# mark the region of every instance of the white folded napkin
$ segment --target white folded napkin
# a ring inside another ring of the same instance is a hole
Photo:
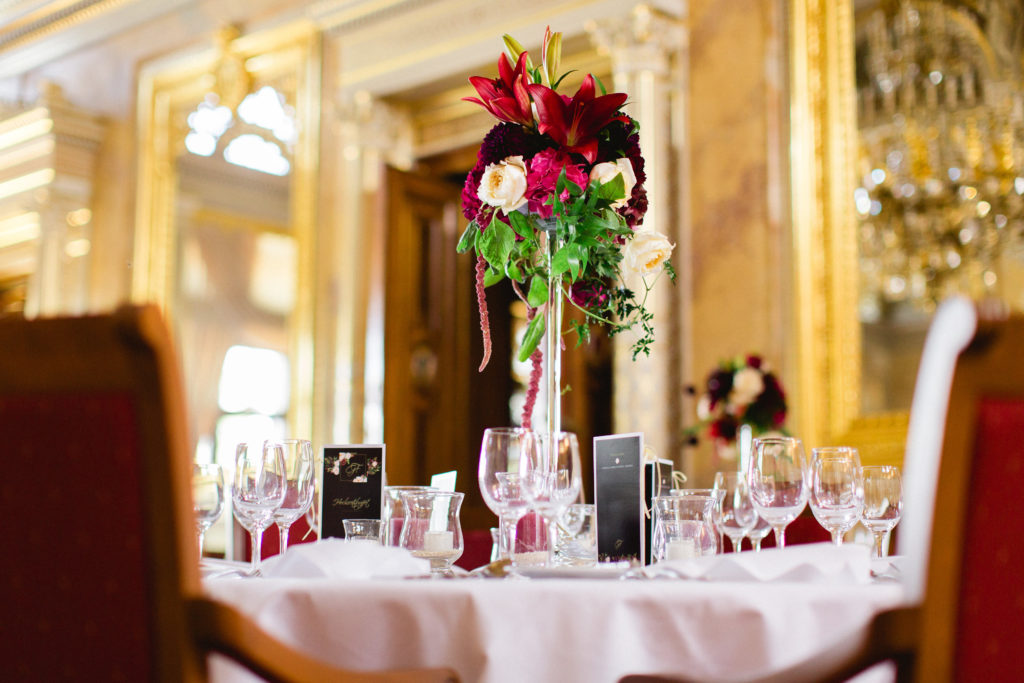
[[[666,561],[645,568],[648,575],[654,577],[674,574],[686,578],[713,581],[806,582],[811,583],[869,583],[871,579],[870,548],[859,544],[835,546],[830,543],[796,545],[782,549],[766,549],[758,553],[752,552],[733,553],[682,560]]]
[[[321,541],[290,546],[284,554],[275,556],[263,561],[261,571],[263,576],[269,578],[323,578],[356,579],[387,578],[426,575],[430,570],[429,560],[414,557],[405,549],[361,541],[349,542],[339,539],[329,538]]]

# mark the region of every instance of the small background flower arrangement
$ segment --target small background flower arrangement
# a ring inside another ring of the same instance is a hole
[[[780,382],[760,355],[752,354],[724,360],[709,374],[697,404],[698,423],[686,429],[685,433],[695,445],[699,433],[705,431],[717,444],[726,446],[718,455],[728,458],[736,455],[734,446],[741,425],[749,425],[754,436],[783,431],[787,410],[785,392]],[[691,392],[697,394],[697,388],[690,387]]]
[[[647,208],[646,179],[636,122],[621,111],[628,95],[606,92],[600,82],[589,73],[571,98],[556,91],[567,74],[558,74],[562,35],[546,30],[538,65],[512,36],[503,36],[508,54],[499,56],[497,79],[476,76],[469,79],[480,97],[466,99],[483,107],[500,121],[483,138],[476,165],[467,176],[462,195],[463,213],[470,222],[457,247],[460,254],[473,250],[477,256],[476,285],[484,344],[483,370],[490,357],[490,337],[484,289],[507,278],[518,296],[527,304],[529,322],[519,352],[519,360],[534,363],[524,416],[528,420],[540,375],[541,353],[538,345],[544,334],[550,283],[557,282],[559,296],[583,313],[582,319],[569,319],[581,343],[589,339],[591,325],[605,325],[611,335],[639,327],[639,336],[632,346],[634,356],[648,354],[653,338],[652,315],[644,307],[647,294],[662,271],[675,275],[668,258],[673,246],[663,234],[639,228]],[[645,289],[638,294],[624,284],[634,272]],[[548,240],[554,240],[550,255]]]

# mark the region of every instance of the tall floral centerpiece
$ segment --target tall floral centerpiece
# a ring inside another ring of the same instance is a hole
[[[520,361],[530,360],[533,368],[522,416],[522,424],[528,428],[543,374],[547,397],[547,432],[560,431],[560,358],[563,334],[574,331],[580,344],[589,339],[592,325],[605,325],[612,335],[634,330],[633,355],[647,354],[653,341],[653,316],[645,307],[646,296],[662,271],[675,278],[669,259],[673,246],[664,235],[640,227],[648,204],[637,123],[622,111],[628,95],[606,92],[600,82],[588,73],[572,97],[557,91],[567,74],[559,74],[561,34],[546,30],[538,65],[512,36],[503,36],[507,51],[498,58],[498,78],[470,77],[479,98],[464,98],[483,107],[500,121],[484,136],[476,164],[467,177],[462,195],[463,212],[470,224],[459,241],[458,252],[474,251],[476,258],[476,286],[484,348],[481,370],[488,364],[491,346],[484,288],[507,280],[527,308],[529,321],[518,354]],[[563,330],[563,303],[582,311],[582,320],[571,319],[571,329]]]
[[[696,410],[698,422],[685,431],[695,444],[697,435],[705,431],[715,444],[717,458],[724,460],[734,460],[737,456],[736,442],[741,426],[748,425],[754,437],[783,430],[787,412],[785,392],[780,382],[762,356],[753,354],[722,360],[709,374],[698,399]],[[697,388],[691,388],[693,394],[697,393]]]

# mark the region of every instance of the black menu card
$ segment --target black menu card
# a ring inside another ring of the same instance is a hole
[[[641,469],[644,436],[640,433],[594,437],[594,495],[597,515],[598,557],[599,562],[628,560],[640,562],[645,556],[645,540],[643,532],[644,508]]]
[[[320,504],[321,516],[319,538],[344,538],[343,520],[348,519],[381,519],[385,460],[385,445],[358,445],[337,445],[325,446],[323,450],[323,471]]]

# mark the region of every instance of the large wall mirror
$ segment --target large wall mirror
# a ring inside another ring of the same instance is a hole
[[[868,462],[900,462],[917,365],[927,327],[937,304],[951,294],[999,298],[1014,309],[1024,308],[1024,8],[1015,0],[853,0],[841,3],[806,1],[793,5],[793,123],[795,232],[800,262],[797,309],[800,322],[802,393],[807,399],[806,430],[821,442],[845,441],[861,447]],[[815,299],[813,291],[827,292],[824,301]]]
[[[211,38],[205,48],[146,64],[140,75],[139,120],[140,177],[137,216],[138,228],[132,298],[160,302],[174,325],[182,361],[195,447],[200,458],[213,458],[227,466],[236,443],[261,437],[312,436],[313,346],[313,275],[316,150],[318,145],[319,45],[316,33],[304,24],[244,35],[230,27]]]

